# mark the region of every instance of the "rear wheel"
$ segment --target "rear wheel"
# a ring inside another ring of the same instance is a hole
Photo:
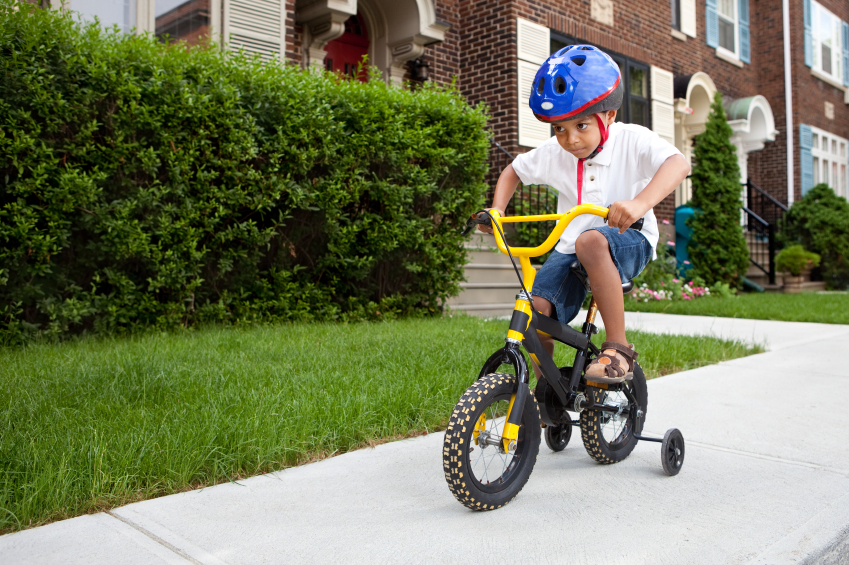
[[[446,479],[451,492],[465,506],[474,510],[492,510],[502,506],[514,498],[526,483],[532,471],[538,454],[540,441],[540,422],[538,405],[532,393],[527,395],[514,451],[506,451],[501,440],[511,395],[517,387],[517,379],[513,374],[493,373],[480,378],[464,394],[455,407],[446,430],[443,452],[443,463]]]
[[[637,401],[636,409],[632,410],[632,404],[623,391],[611,391],[587,386],[586,391],[587,400],[592,400],[594,404],[617,408],[617,413],[588,408],[581,412],[580,423],[582,440],[589,455],[598,462],[604,464],[616,463],[625,459],[632,452],[638,441],[634,436],[641,433],[647,407],[647,388],[644,374],[640,366],[635,363],[633,379],[624,383]],[[642,411],[641,417],[637,411]]]

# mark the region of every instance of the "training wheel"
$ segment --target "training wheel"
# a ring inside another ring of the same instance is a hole
[[[674,428],[666,431],[662,443],[661,455],[663,468],[666,474],[671,476],[677,475],[681,468],[685,457],[685,444],[683,436],[679,430]]]
[[[568,444],[571,438],[572,430],[573,426],[571,420],[568,414],[564,414],[565,422],[555,426],[546,426],[544,435],[546,444],[552,451],[557,452],[562,451]]]

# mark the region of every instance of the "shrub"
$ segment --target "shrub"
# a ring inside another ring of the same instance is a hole
[[[740,225],[741,192],[740,173],[734,145],[729,142],[732,132],[723,109],[721,95],[717,92],[713,101],[705,132],[696,137],[694,156],[695,165],[691,177],[693,188],[692,206],[696,209],[695,214],[687,223],[693,230],[688,249],[693,268],[688,275],[703,278],[710,286],[722,281],[733,288],[739,288],[749,263],[748,249]]]
[[[80,331],[111,332],[146,326],[191,326],[199,322],[355,318],[437,311],[447,296],[457,292],[465,256],[458,233],[462,222],[482,203],[487,144],[484,110],[469,108],[455,89],[428,85],[414,92],[390,87],[379,79],[364,83],[224,54],[216,49],[187,49],[184,45],[164,46],[151,37],[128,35],[74,22],[63,12],[26,8],[14,11],[9,0],[0,0],[0,179],[0,338],[18,340],[28,335],[58,335]]]
[[[815,267],[820,264],[820,255],[807,251],[800,245],[794,245],[786,248],[779,252],[775,258],[776,268],[781,272],[787,272],[794,276],[799,276],[805,268]]]
[[[820,271],[828,287],[834,289],[849,289],[849,204],[845,198],[839,197],[825,184],[818,184],[807,192],[803,198],[793,204],[784,219],[781,235],[782,241],[787,245],[799,244],[821,256]]]

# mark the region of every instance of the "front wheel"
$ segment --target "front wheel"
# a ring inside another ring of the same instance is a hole
[[[517,388],[517,376],[504,373],[493,373],[478,379],[464,394],[455,407],[446,430],[443,452],[443,464],[447,483],[453,495],[464,505],[473,510],[491,510],[499,508],[514,498],[526,483],[534,467],[540,444],[540,419],[538,406],[533,394],[527,394],[515,448],[512,452],[505,452],[501,439],[511,396]]]
[[[635,363],[632,380],[624,384],[637,402],[636,407],[622,391],[611,391],[587,386],[587,396],[594,404],[616,408],[616,412],[603,411],[590,408],[583,410],[580,417],[581,436],[586,450],[595,461],[602,464],[610,464],[622,461],[632,452],[638,441],[634,436],[641,433],[647,407],[647,388],[644,373],[640,366]]]

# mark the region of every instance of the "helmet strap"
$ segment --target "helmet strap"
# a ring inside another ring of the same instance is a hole
[[[606,126],[599,113],[595,115],[601,134],[601,141],[596,149],[589,155],[585,158],[578,158],[577,175],[577,189],[578,205],[582,203],[583,174],[584,162],[588,159],[592,159],[602,151],[604,143],[606,142],[609,136],[609,130]]]

